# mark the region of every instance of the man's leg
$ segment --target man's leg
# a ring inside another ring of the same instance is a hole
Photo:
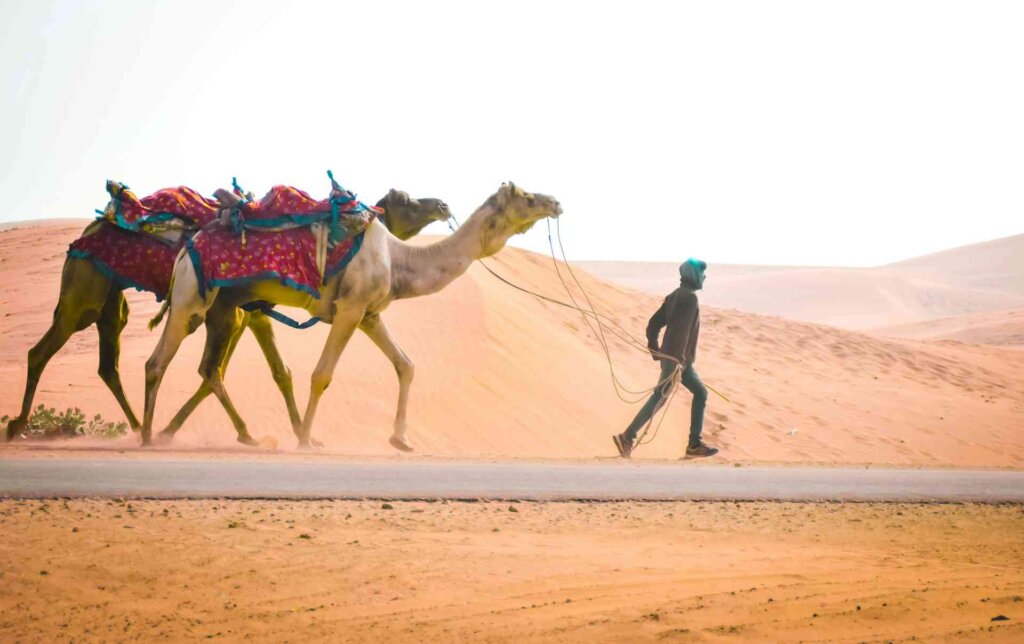
[[[691,407],[691,420],[688,447],[688,452],[692,455],[712,455],[718,449],[707,448],[713,452],[707,454],[703,453],[697,454],[691,452],[691,450],[699,450],[702,445],[701,438],[704,414],[708,395],[708,390],[691,364],[684,371],[680,383],[694,395]]]
[[[666,360],[662,362],[659,384],[640,410],[624,433],[619,436],[623,445],[627,447],[624,456],[630,451],[638,433],[650,420],[658,408],[664,396],[673,384],[665,380],[671,376],[675,366],[674,362]]]

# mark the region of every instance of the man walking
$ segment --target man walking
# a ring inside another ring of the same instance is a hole
[[[703,419],[708,393],[693,366],[700,327],[699,305],[696,292],[702,288],[705,278],[706,262],[691,258],[680,266],[680,287],[668,295],[649,321],[646,333],[652,357],[661,362],[661,374],[658,385],[625,432],[612,437],[622,458],[630,458],[638,432],[650,421],[672,388],[672,377],[678,363],[682,368],[681,382],[693,395],[687,457],[702,457],[715,455],[719,450],[703,443],[701,439]],[[662,328],[666,329],[660,348],[658,341]]]

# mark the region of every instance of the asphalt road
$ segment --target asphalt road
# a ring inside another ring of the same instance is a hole
[[[134,460],[107,458],[36,459],[0,458],[0,497],[255,498],[497,499],[520,500],[699,500],[1024,502],[1024,471],[910,470],[875,468],[745,467],[610,462],[579,464],[521,462],[406,462],[226,461],[175,458]]]

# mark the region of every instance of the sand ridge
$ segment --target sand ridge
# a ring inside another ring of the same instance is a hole
[[[723,448],[719,462],[860,463],[929,466],[1022,467],[1024,459],[1024,374],[1018,350],[881,337],[829,327],[703,306],[703,337],[696,364],[703,378],[730,398],[729,404],[713,396],[707,409],[706,438]],[[439,457],[530,458],[594,458],[614,455],[609,436],[626,425],[637,408],[619,401],[610,384],[607,361],[579,314],[514,291],[476,266],[438,295],[394,303],[382,316],[417,367],[410,405],[410,436],[421,455]],[[21,399],[26,351],[43,334],[55,303],[66,245],[82,230],[80,224],[62,222],[0,231],[0,278],[4,283],[0,324],[0,374],[8,385],[0,393],[0,410],[15,414]],[[333,451],[356,456],[393,455],[387,444],[398,388],[391,365],[366,338],[357,333],[342,358],[333,385],[324,398],[315,433]],[[78,333],[49,365],[39,388],[37,402],[120,418],[115,401],[97,376],[96,332]],[[230,393],[254,435],[274,437],[283,448],[294,444],[283,405],[255,342],[246,334],[226,377]],[[158,338],[144,326],[157,307],[151,295],[128,292],[133,314],[123,336],[122,375],[130,401],[141,411],[144,362]],[[612,285],[578,271],[599,310],[611,314],[639,337],[660,298]],[[200,330],[186,341],[165,378],[156,414],[159,428],[194,390],[203,334]],[[550,258],[508,247],[489,262],[503,276],[546,294],[564,298]],[[300,410],[327,330],[322,324],[304,332],[276,327],[284,358],[294,372]],[[234,447],[234,431],[213,398],[203,404],[179,436],[177,447]],[[681,455],[688,413],[688,398],[681,394],[652,443],[638,451],[637,458],[676,458]],[[614,339],[611,344],[617,375],[631,390],[646,390],[658,376],[651,358]]]

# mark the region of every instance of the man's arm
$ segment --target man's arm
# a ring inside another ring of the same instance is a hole
[[[652,357],[656,360],[661,359],[654,353],[659,351],[659,336],[662,328],[666,326],[666,311],[667,297],[659,309],[653,314],[649,321],[646,329],[646,333],[649,349],[652,353]]]

